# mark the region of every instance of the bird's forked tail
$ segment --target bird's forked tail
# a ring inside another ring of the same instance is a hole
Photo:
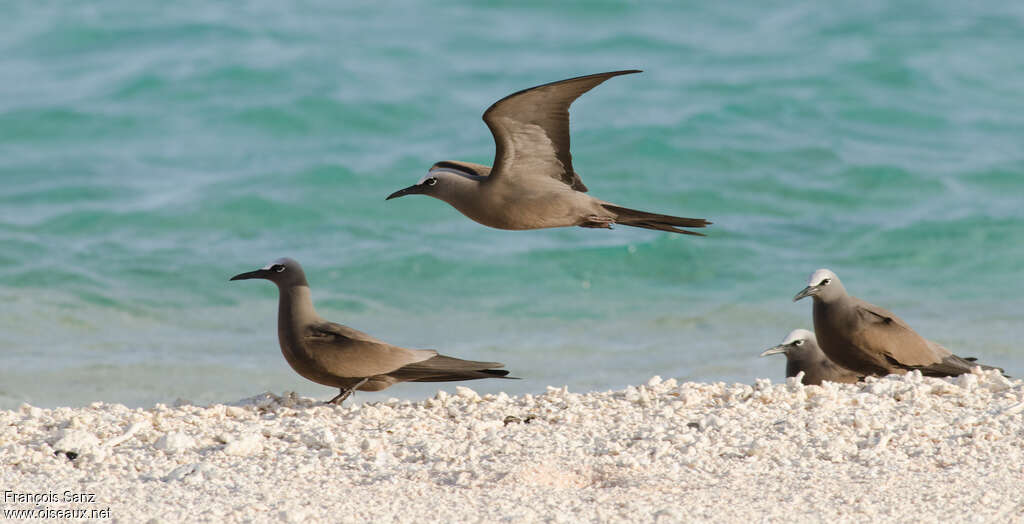
[[[616,214],[615,223],[629,226],[700,236],[705,236],[701,233],[680,229],[680,227],[701,228],[708,226],[712,223],[704,219],[678,217],[641,211],[605,203],[601,205],[606,209]]]

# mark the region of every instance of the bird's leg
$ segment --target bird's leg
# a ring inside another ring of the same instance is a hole
[[[353,392],[349,389],[340,389],[340,393],[334,397],[330,400],[325,402],[325,404],[334,404],[339,405]]]
[[[612,229],[611,223],[615,222],[613,218],[609,217],[594,215],[588,215],[585,219],[578,227],[593,228],[603,228]]]
[[[363,378],[362,380],[350,387],[341,389],[339,394],[330,400],[324,404],[332,404],[339,405],[353,393],[357,389],[368,381],[368,378]]]

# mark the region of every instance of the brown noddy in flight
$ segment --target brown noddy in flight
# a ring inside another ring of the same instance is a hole
[[[855,383],[862,379],[862,375],[837,365],[826,356],[819,347],[814,333],[804,329],[795,329],[789,333],[782,343],[762,352],[761,357],[774,354],[784,354],[787,360],[786,369],[786,377],[795,377],[798,373],[803,372],[802,383],[806,385],[821,385],[822,381],[827,381],[843,383]]]
[[[490,227],[509,230],[522,230],[574,226],[609,229],[615,224],[694,235],[702,235],[681,227],[701,228],[711,224],[704,219],[684,218],[629,209],[590,196],[578,173],[574,171],[570,151],[569,106],[580,96],[610,78],[641,71],[627,70],[583,76],[537,86],[511,94],[495,103],[484,112],[483,119],[491,131],[496,145],[493,166],[447,160],[436,163],[418,183],[388,195],[387,200],[411,194],[424,194],[443,200],[474,221]]]
[[[281,350],[287,362],[301,376],[316,383],[339,388],[341,392],[327,403],[340,404],[354,391],[379,391],[399,382],[442,382],[504,377],[509,373],[501,363],[469,361],[441,355],[433,350],[407,349],[389,344],[357,330],[322,319],[314,309],[310,289],[301,265],[293,259],[281,258],[260,269],[234,276],[229,280],[265,279],[275,283],[279,290],[278,336]]]
[[[794,297],[796,301],[808,296],[813,297],[813,313],[814,329],[820,347],[827,357],[841,366],[865,375],[885,375],[916,370],[927,376],[955,376],[970,372],[976,366],[986,369],[1000,369],[975,363],[973,359],[959,357],[940,345],[923,338],[901,319],[889,311],[848,294],[837,276],[829,269],[819,269],[812,274],[805,288]]]

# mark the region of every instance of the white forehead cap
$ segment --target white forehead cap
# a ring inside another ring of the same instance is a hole
[[[287,265],[288,259],[284,257],[273,260],[265,266],[260,269],[268,270],[275,265]]]
[[[789,344],[798,340],[811,340],[816,342],[815,334],[809,330],[803,329],[795,329],[788,334],[784,340],[782,344]]]
[[[417,183],[421,183],[427,179],[439,173],[449,173],[462,176],[465,176],[465,172],[461,170],[450,167],[443,166],[441,167],[435,167],[431,168],[425,176],[420,179],[421,180]]]
[[[817,270],[813,273],[811,275],[808,280],[807,285],[817,285],[823,280],[827,278],[835,280],[839,278],[831,270],[822,268]]]

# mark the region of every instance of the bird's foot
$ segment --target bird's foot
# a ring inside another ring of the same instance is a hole
[[[355,390],[367,382],[369,378],[364,378],[357,383],[352,386],[348,388],[340,388],[340,393],[329,401],[324,403],[327,404],[341,405],[343,401],[347,399]]]
[[[351,395],[353,391],[352,389],[341,389],[339,394],[334,397],[330,400],[325,402],[326,405],[341,405],[343,401]]]

